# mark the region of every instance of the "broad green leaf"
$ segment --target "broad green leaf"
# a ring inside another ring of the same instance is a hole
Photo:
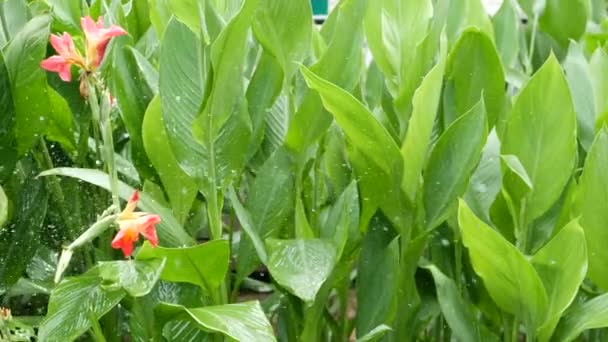
[[[582,46],[573,41],[569,44],[568,54],[563,63],[563,65],[571,94],[577,118],[578,127],[577,134],[580,143],[587,152],[593,141],[595,133],[596,108],[595,107],[594,90],[589,65],[583,51]]]
[[[312,72],[346,90],[351,90],[359,82],[361,66],[363,61],[361,51],[363,40],[363,31],[361,23],[367,6],[367,0],[346,0],[341,2],[324,25],[321,33],[327,44],[327,48],[317,62],[309,68]],[[316,142],[325,132],[331,123],[331,117],[324,109],[318,95],[314,91],[310,90],[304,93],[301,103],[290,122],[285,141],[286,146],[296,151],[302,151],[307,147]]]
[[[420,183],[421,173],[425,165],[431,140],[437,114],[443,81],[446,61],[446,47],[444,42],[438,63],[434,66],[424,78],[420,86],[416,91],[412,99],[413,111],[409,122],[407,134],[401,148],[401,153],[404,163],[401,187],[411,201],[414,201]]]
[[[452,46],[458,39],[464,30],[470,27],[475,27],[486,34],[489,37],[494,37],[494,32],[492,23],[483,5],[481,0],[457,0],[455,1],[450,1],[449,5],[446,29],[450,46]]]
[[[572,221],[563,228],[544,246],[530,260],[543,283],[548,297],[547,321],[539,328],[539,339],[548,341],[562,314],[574,299],[587,272],[587,252],[584,232],[577,221]]]
[[[39,16],[28,22],[19,33],[15,36],[4,50],[5,61],[11,82],[11,90],[16,115],[15,128],[15,134],[18,145],[18,151],[22,154],[31,147],[38,138],[46,132],[47,124],[46,119],[50,105],[47,92],[46,72],[40,67],[40,61],[44,59],[46,52],[50,18],[46,16]]]
[[[117,290],[121,288],[127,292],[131,297],[139,297],[144,296],[151,292],[159,279],[162,271],[165,265],[165,259],[153,259],[151,260],[140,261],[138,260],[101,262],[95,267],[100,277],[104,279],[104,290]]]
[[[3,53],[0,53],[0,88],[4,90],[0,94],[0,181],[3,181],[11,175],[18,160],[17,143],[14,133],[14,128],[16,119],[15,112],[11,90],[10,78]]]
[[[28,4],[26,0],[16,0],[12,1],[4,1],[0,6],[0,16],[3,23],[2,27],[0,29],[0,47],[4,47],[9,41],[17,35],[21,28],[25,26],[30,17],[30,12],[28,8]]]
[[[143,211],[157,214],[161,216],[161,221],[157,226],[157,230],[159,237],[159,243],[164,246],[179,246],[192,245],[194,242],[175,218],[170,210],[160,205],[145,193],[140,193],[140,199],[139,206]],[[39,176],[46,176],[57,175],[75,178],[103,188],[110,191],[109,176],[105,173],[101,171],[92,169],[66,168],[56,168],[42,172]],[[129,199],[135,189],[119,181],[119,196],[125,201]]]
[[[527,172],[525,168],[521,163],[518,157],[514,155],[501,155],[500,157],[508,169],[515,174],[527,185],[529,189],[533,189],[533,185]]]
[[[300,63],[307,56],[310,51],[313,25],[312,20],[312,13],[310,1],[306,0],[293,0],[289,1],[279,0],[271,0],[266,2],[259,8],[253,23],[253,30],[257,39],[266,51],[270,52],[278,61],[282,68],[287,79],[290,79],[297,67],[297,63]]]
[[[501,155],[516,155],[527,172],[533,187],[530,191],[516,174],[507,174],[504,178],[504,186],[515,203],[525,207],[526,222],[531,222],[548,210],[559,197],[571,175],[576,158],[576,118],[567,82],[555,56],[551,55],[545,63],[526,84],[517,97],[508,120],[501,148]]]
[[[189,27],[197,36],[202,36],[201,40],[207,44],[214,40],[222,26],[224,25],[224,21],[216,11],[216,8],[211,1],[184,0],[168,0],[172,14],[179,20]]]
[[[536,329],[544,323],[547,316],[548,300],[542,281],[526,257],[498,233],[482,221],[478,219],[462,199],[459,204],[458,221],[461,230],[463,242],[468,249],[473,269],[483,280],[485,287],[496,304],[502,309],[514,315],[523,321],[529,329]]]
[[[243,342],[256,341],[262,342],[267,341],[276,341],[274,336],[272,327],[257,301],[250,301],[241,303],[221,305],[217,306],[209,306],[198,308],[187,308],[183,306],[164,303],[157,307],[156,312],[168,318],[172,318],[182,314],[184,314],[201,329],[210,332],[222,333],[232,339]]]
[[[93,272],[88,274],[63,280],[53,291],[50,298],[46,317],[39,329],[38,338],[42,341],[71,341],[76,339],[90,328],[94,320],[98,320],[119,303],[126,293],[121,289],[107,291],[102,287],[103,279]]]
[[[196,246],[184,248],[169,248],[159,247],[153,248],[149,243],[145,243],[137,255],[137,260],[144,260],[156,258],[166,259],[165,265],[161,274],[161,279],[174,282],[184,282],[200,286],[205,288],[210,292],[214,290],[223,282],[227,272],[230,255],[228,241],[224,240],[214,240]]]
[[[487,124],[485,106],[481,99],[470,111],[454,121],[440,137],[431,153],[424,173],[423,196],[423,201],[426,214],[426,229],[432,229],[446,219],[457,198],[465,193],[471,176],[480,158],[482,149],[485,143],[487,132]]]
[[[336,262],[336,250],[332,243],[320,239],[296,240],[287,240],[267,239],[266,244],[269,258],[267,266],[270,273],[277,283],[298,297],[307,302],[312,302],[315,298],[319,290],[332,271]]]
[[[73,33],[78,33],[81,29],[80,20],[82,13],[81,2],[68,0],[47,0],[46,3],[51,7],[51,11],[53,18],[53,26],[54,30],[59,32],[66,31]]]
[[[608,222],[608,213],[604,209],[605,199],[608,194],[608,180],[605,176],[605,171],[608,166],[608,132],[604,127],[597,135],[586,159],[575,200],[576,210],[574,215],[580,215],[580,223],[585,232],[589,261],[588,277],[602,289],[608,289],[608,252],[603,243],[608,237],[608,230],[606,230],[606,222]]]
[[[251,215],[252,228],[263,242],[267,237],[277,237],[281,231],[281,228],[287,224],[295,208],[295,191],[294,187],[295,181],[295,167],[290,155],[285,149],[279,149],[272,155],[260,169],[257,177],[249,190],[246,207]],[[259,263],[256,254],[255,246],[250,238],[242,235],[239,245],[237,271],[239,280],[251,273]]]
[[[149,158],[160,178],[167,194],[174,214],[179,222],[183,223],[189,213],[198,190],[196,183],[181,169],[171,149],[163,122],[160,99],[157,95],[150,103],[146,112],[143,122],[142,131],[143,143]]]
[[[591,329],[603,328],[608,327],[608,294],[603,294],[592,299],[582,304],[580,304],[574,307],[564,316],[554,334],[553,340],[562,342],[575,340],[583,331]]]
[[[76,149],[74,136],[72,112],[66,100],[56,91],[52,87],[47,87],[50,110],[43,120],[47,122],[46,138],[50,140],[59,142],[63,148],[69,152],[74,152]]]
[[[517,57],[519,52],[520,20],[516,10],[514,0],[504,0],[498,12],[493,16],[492,21],[495,33],[496,46],[502,61],[502,63],[506,70],[514,65],[517,61]]]
[[[0,186],[0,232],[1,232],[8,217],[8,210],[9,204],[8,199],[1,185]]]
[[[356,328],[357,336],[361,337],[372,331],[375,327],[385,322],[390,322],[390,314],[394,311],[396,304],[394,296],[398,288],[399,252],[398,240],[394,239],[396,235],[389,222],[382,215],[377,215],[371,220],[369,229],[363,240],[359,259],[357,283],[357,304]]]
[[[473,310],[471,303],[466,302],[462,297],[454,281],[446,276],[434,265],[426,266],[432,273],[437,291],[437,296],[443,315],[451,329],[453,334],[458,341],[477,341],[481,342],[498,341],[498,338],[494,335],[483,325],[481,325]]]
[[[309,87],[318,92],[326,109],[330,112],[351,142],[355,146],[387,174],[400,180],[402,171],[401,154],[393,139],[384,128],[365,107],[362,103],[342,88],[320,77],[303,66],[301,70]]]
[[[244,55],[234,52],[243,50],[247,44],[249,26],[257,6],[257,0],[245,0],[239,12],[222,31],[212,45],[210,53],[211,65],[213,69],[213,80],[209,96],[205,102],[204,107],[193,123],[192,130],[195,138],[203,148],[202,162],[202,178],[198,177],[199,187],[207,199],[219,190],[223,190],[239,172],[243,166],[245,154],[251,133],[251,124],[244,97],[243,72]]]
[[[500,157],[500,142],[497,135],[496,130],[492,130],[489,134],[482,152],[481,159],[469,182],[469,187],[463,198],[477,217],[481,218],[486,223],[491,224],[490,213],[490,209],[500,191],[502,184],[502,175]]]
[[[251,241],[254,247],[258,257],[261,262],[265,264],[267,263],[268,257],[263,243],[253,225],[250,213],[247,210],[241,203],[236,193],[233,188],[229,188],[228,197],[243,230]],[[239,254],[239,259],[247,257]]]
[[[204,48],[202,43],[193,32],[189,30],[187,26],[172,18],[166,29],[160,51],[159,88],[164,125],[167,136],[175,157],[184,171],[192,177],[199,178],[203,177],[202,171],[205,152],[204,148],[196,142],[192,133],[192,125],[203,101],[206,96],[206,85],[210,76],[210,59],[208,49]]]
[[[608,54],[601,48],[597,48],[589,60],[589,67],[592,85],[593,85],[593,92],[595,103],[595,111],[598,122],[596,126],[600,126],[608,121],[608,99],[605,95],[608,90]]]
[[[474,28],[465,30],[457,41],[450,54],[446,70],[446,82],[443,99],[444,123],[446,127],[456,119],[471,109],[479,100],[483,96],[488,118],[488,126],[491,127],[495,124],[498,117],[503,108],[505,81],[502,65],[498,53],[490,36],[479,30]]]
[[[544,31],[548,33],[563,46],[567,46],[568,42],[571,40],[577,41],[585,31],[587,22],[588,0],[548,0],[539,21],[540,28]]]
[[[48,193],[45,188],[43,181],[38,179],[32,179],[34,175],[28,174],[29,179],[25,180],[22,186],[18,187],[14,205],[13,220],[7,224],[6,229],[0,230],[0,293],[4,292],[12,285],[17,282],[24,272],[31,259],[33,258],[37,249],[40,245],[40,234],[42,233],[43,223],[47,213]]]
[[[375,61],[382,72],[385,76],[388,87],[395,98],[406,84],[406,79],[410,75],[409,70],[416,55],[418,46],[426,36],[433,14],[433,5],[431,0],[408,1],[394,0],[379,0],[368,6],[364,22],[365,32],[368,44]]]
[[[126,38],[122,38],[113,43],[114,45],[109,81],[109,85],[112,95],[116,98],[119,111],[123,122],[129,135],[131,155],[131,159],[138,170],[144,179],[148,179],[153,177],[154,171],[144,149],[142,131],[142,125],[146,109],[153,96],[153,92],[147,85]]]

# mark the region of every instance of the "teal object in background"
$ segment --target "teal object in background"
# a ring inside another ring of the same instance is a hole
[[[313,15],[318,16],[326,16],[328,13],[329,6],[328,5],[328,0],[311,0],[312,3]]]

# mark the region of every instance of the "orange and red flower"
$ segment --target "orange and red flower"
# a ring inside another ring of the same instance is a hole
[[[71,65],[76,65],[82,68],[85,68],[85,63],[83,58],[75,47],[72,37],[67,33],[63,33],[63,36],[55,35],[50,35],[50,42],[51,44],[58,54],[50,57],[41,62],[41,67],[46,70],[53,72],[57,72],[62,80],[67,82],[71,81],[71,70],[70,72]]]
[[[139,238],[140,234],[149,241],[154,248],[158,245],[158,238],[156,232],[155,225],[161,221],[160,216],[143,212],[135,212],[139,198],[139,194],[136,189],[124,210],[119,214],[117,222],[119,226],[119,231],[111,243],[112,247],[116,249],[120,248],[125,256],[128,257],[132,254],[133,249],[133,245]]]
[[[103,21],[100,16],[96,24],[89,15],[86,17],[81,18],[81,25],[85,35],[86,41],[86,52],[89,70],[95,70],[100,64],[104,56],[106,48],[111,38],[122,35],[127,34],[125,30],[119,26],[113,25],[108,28],[103,28]]]
[[[81,25],[84,32],[86,43],[86,61],[76,48],[72,36],[64,32],[62,36],[56,35],[51,35],[50,40],[51,44],[58,54],[50,57],[42,61],[40,65],[43,69],[53,72],[57,72],[62,80],[67,82],[71,81],[71,66],[75,65],[88,72],[94,71],[100,64],[104,56],[106,48],[111,38],[122,35],[127,34],[127,32],[119,26],[113,25],[108,28],[104,28],[101,16],[96,23],[88,16],[81,19]]]

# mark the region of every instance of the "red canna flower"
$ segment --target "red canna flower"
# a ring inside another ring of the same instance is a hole
[[[57,72],[62,80],[67,82],[71,81],[71,65],[75,65],[84,68],[85,64],[83,58],[75,47],[72,37],[67,33],[63,33],[63,36],[55,35],[50,35],[50,42],[51,44],[58,54],[50,57],[42,61],[40,65],[45,70],[53,72]]]
[[[108,28],[103,28],[103,21],[100,16],[96,24],[91,17],[88,16],[81,18],[81,25],[86,37],[86,52],[89,68],[93,70],[99,66],[104,56],[107,45],[112,37],[123,35],[128,33],[123,28],[113,25]]]
[[[139,198],[139,194],[136,189],[126,207],[119,215],[117,222],[119,226],[119,231],[111,243],[112,247],[116,249],[120,248],[125,256],[128,257],[132,254],[133,249],[133,245],[139,238],[140,234],[150,242],[154,248],[158,245],[158,240],[155,228],[155,224],[159,223],[161,219],[159,215],[144,213],[146,212],[135,212]]]

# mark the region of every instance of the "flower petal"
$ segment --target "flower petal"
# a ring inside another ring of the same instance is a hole
[[[139,192],[136,188],[135,190],[128,202],[124,210],[121,212],[120,217],[122,219],[130,219],[134,218],[134,217],[133,213],[137,206],[140,197],[139,196]]]
[[[119,231],[113,240],[111,246],[116,249],[121,248],[125,257],[129,257],[133,250],[133,243],[137,241],[139,237],[137,231],[137,227],[131,219],[126,221],[119,222],[120,227]]]
[[[87,40],[88,40],[98,35],[99,29],[95,22],[94,22],[90,16],[86,16],[81,18],[81,26],[85,34]]]
[[[62,80],[66,82],[71,82],[71,62],[67,60],[61,56],[52,56],[40,62],[40,66],[45,70],[53,72],[57,72]]]
[[[158,244],[158,239],[155,227],[155,224],[159,223],[161,220],[159,215],[154,215],[150,214],[137,219],[141,224],[140,229],[140,233],[148,240],[149,240],[153,247],[156,247]]]

